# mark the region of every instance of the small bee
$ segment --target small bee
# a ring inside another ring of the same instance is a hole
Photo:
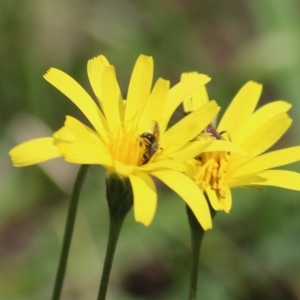
[[[222,134],[225,132],[220,132],[220,133],[216,130],[212,124],[209,124],[204,130],[204,132],[208,134],[214,139],[221,140],[223,139]]]
[[[159,148],[159,144],[158,144],[160,132],[158,123],[155,121],[151,121],[147,132],[142,133],[140,136],[143,140],[145,144],[145,151],[143,155],[142,165],[148,162],[154,154]]]
[[[206,134],[208,136],[212,139],[217,140],[225,140],[223,136],[223,134],[228,133],[225,131],[218,132],[212,124],[209,124],[203,131],[202,133]],[[194,158],[202,163],[202,156],[200,155],[196,157]]]

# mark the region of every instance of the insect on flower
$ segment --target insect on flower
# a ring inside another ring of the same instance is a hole
[[[219,133],[214,127],[212,124],[210,124],[204,129],[204,133],[208,134],[208,135],[214,139],[221,140],[223,139],[222,135],[224,132]]]
[[[38,138],[21,144],[15,147],[9,152],[14,166],[23,167],[36,164],[59,157],[70,163],[79,164],[98,165],[105,168],[108,176],[115,174],[123,179],[129,178],[133,193],[134,211],[135,220],[147,226],[151,223],[155,214],[157,205],[157,191],[152,177],[159,179],[168,186],[182,198],[192,210],[201,225],[205,230],[212,227],[212,222],[209,207],[201,189],[184,173],[185,167],[184,161],[194,157],[196,147],[199,154],[211,144],[206,141],[193,141],[197,134],[201,132],[212,120],[217,114],[220,109],[216,102],[212,101],[204,105],[193,114],[197,122],[189,116],[168,129],[169,122],[176,109],[183,101],[187,97],[209,81],[209,77],[203,74],[195,74],[186,80],[171,87],[168,80],[160,78],[153,85],[153,74],[154,66],[152,57],[140,55],[135,64],[130,78],[127,95],[122,95],[116,76],[115,68],[102,54],[88,61],[87,70],[89,80],[97,101],[93,99],[79,83],[66,73],[53,67],[43,76],[47,81],[70,99],[84,115],[91,126],[87,126],[77,119],[71,116],[67,116],[63,125],[50,136]],[[189,124],[189,119],[193,120],[193,126]],[[222,150],[216,146],[215,151]]]
[[[231,141],[231,139],[227,131],[222,131],[218,132],[215,127],[211,124],[209,124],[203,131],[203,133],[207,134],[209,136],[213,139],[218,140],[224,140]],[[224,136],[225,134],[225,138]]]
[[[225,131],[217,131],[217,129],[211,124],[209,124],[202,132],[199,136],[200,140],[204,136],[205,138],[209,138],[215,140],[222,140],[224,141],[229,140],[230,142],[230,138],[227,132]],[[203,157],[208,155],[203,153],[195,157],[196,160],[201,162],[202,163],[204,162]],[[227,152],[227,155],[230,155],[230,152]],[[226,137],[224,137],[224,134],[226,134]]]
[[[145,149],[142,160],[142,164],[144,164],[148,162],[154,154],[159,148],[159,144],[158,144],[160,132],[159,129],[159,125],[157,121],[151,121],[148,128],[148,131],[141,134],[140,136],[142,139],[144,143]]]

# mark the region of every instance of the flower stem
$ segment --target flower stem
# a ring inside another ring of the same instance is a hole
[[[202,241],[204,235],[204,231],[203,229],[194,215],[190,208],[187,205],[187,211],[189,223],[190,224],[192,249],[191,250],[191,270],[190,277],[189,296],[188,300],[196,300],[197,288],[198,277],[199,265],[199,260],[200,252]]]
[[[71,243],[74,226],[76,217],[78,202],[82,185],[84,181],[89,165],[82,165],[80,168],[75,181],[69,205],[67,218],[66,221],[62,248],[58,267],[53,291],[52,300],[59,300],[60,298],[64,280],[67,263],[69,251]]]
[[[110,221],[109,230],[108,242],[107,245],[105,258],[102,273],[98,296],[97,300],[105,300],[107,292],[110,275],[115,252],[119,235],[123,224],[123,220],[117,219],[119,220],[115,220],[111,215]]]
[[[201,225],[200,225],[198,221],[189,207],[188,205],[187,207],[187,211],[188,217],[191,233],[191,270],[190,277],[189,296],[188,300],[196,300],[199,269],[199,259],[202,242],[204,235],[205,232]],[[211,212],[212,218],[214,217],[215,213],[215,212],[211,207]]]
[[[127,214],[131,208],[133,203],[133,194],[130,182],[128,178],[120,178],[116,173],[109,173],[106,179],[106,197],[108,202],[109,212],[109,232],[107,245],[105,257],[97,300],[105,300],[107,292],[110,275],[115,252],[120,232],[124,221]]]

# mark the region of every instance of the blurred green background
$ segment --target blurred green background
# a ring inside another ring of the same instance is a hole
[[[68,99],[41,78],[49,67],[56,67],[68,73],[90,91],[86,73],[87,60],[98,54],[104,54],[116,68],[120,84],[125,94],[133,64],[140,53],[154,56],[156,77],[166,77],[176,84],[181,72],[196,70],[210,75],[212,79],[208,86],[211,99],[216,99],[225,108],[239,88],[250,79],[264,83],[264,90],[260,104],[283,98],[294,105],[290,113],[294,121],[292,127],[276,147],[299,145],[300,107],[300,2],[296,0],[230,0],[226,1],[208,0],[123,1],[35,0],[0,0],[0,112],[1,132],[0,153],[0,300],[50,299],[58,260],[69,197],[77,167],[59,160],[21,169],[12,168],[7,151],[20,142],[36,137],[46,136],[61,126],[66,114],[82,118],[81,114]],[[248,299],[300,299],[300,205],[298,192],[269,187],[265,192],[246,190],[234,190],[234,202],[231,214],[218,213],[214,221],[214,229],[206,233],[202,251],[199,284],[199,299],[217,300]],[[159,205],[153,224],[147,228],[133,221],[132,212],[127,218],[119,242],[107,300],[176,300],[187,299],[190,241],[183,201],[159,184]],[[107,236],[108,220],[104,184],[104,171],[99,167],[91,167],[83,189],[62,298],[66,300],[96,299]],[[300,163],[286,167],[300,172]]]

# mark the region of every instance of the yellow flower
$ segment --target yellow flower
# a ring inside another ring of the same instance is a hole
[[[77,164],[98,164],[104,166],[109,174],[116,173],[122,178],[129,178],[134,193],[134,214],[137,221],[149,226],[155,214],[157,199],[156,189],[151,176],[158,178],[183,198],[190,207],[201,224],[206,229],[211,227],[211,218],[206,200],[194,182],[184,174],[184,162],[193,157],[200,151],[209,145],[212,141],[202,141],[190,142],[212,120],[220,109],[213,100],[185,118],[169,129],[167,129],[170,118],[183,99],[209,81],[209,77],[197,74],[183,83],[179,83],[171,88],[168,80],[158,79],[151,91],[153,72],[153,58],[141,55],[137,60],[130,79],[126,101],[122,96],[118,84],[114,68],[103,55],[89,60],[87,70],[89,80],[98,101],[97,105],[86,91],[73,79],[65,73],[57,69],[51,68],[43,77],[70,99],[82,112],[93,127],[92,129],[71,116],[67,116],[64,126],[54,133],[52,137],[39,138],[22,144],[12,149],[10,153],[14,166],[19,167],[36,164],[54,158],[62,156],[66,161]]]
[[[283,135],[291,125],[292,120],[287,113],[291,105],[284,101],[275,101],[263,106],[255,111],[262,89],[262,85],[249,80],[240,90],[234,98],[216,128],[210,123],[197,139],[229,140],[244,149],[248,155],[244,156],[234,153],[214,151],[201,153],[192,160],[192,165],[196,168],[193,178],[202,191],[206,193],[214,210],[230,211],[232,204],[231,188],[242,187],[258,188],[262,185],[275,186],[300,191],[300,173],[284,170],[273,170],[274,168],[289,164],[300,160],[300,146],[292,147],[266,153],[263,153],[274,145]],[[209,101],[205,87],[202,87],[191,96],[184,101],[185,112],[194,111]],[[191,73],[185,73],[182,77],[182,82],[190,77]]]

